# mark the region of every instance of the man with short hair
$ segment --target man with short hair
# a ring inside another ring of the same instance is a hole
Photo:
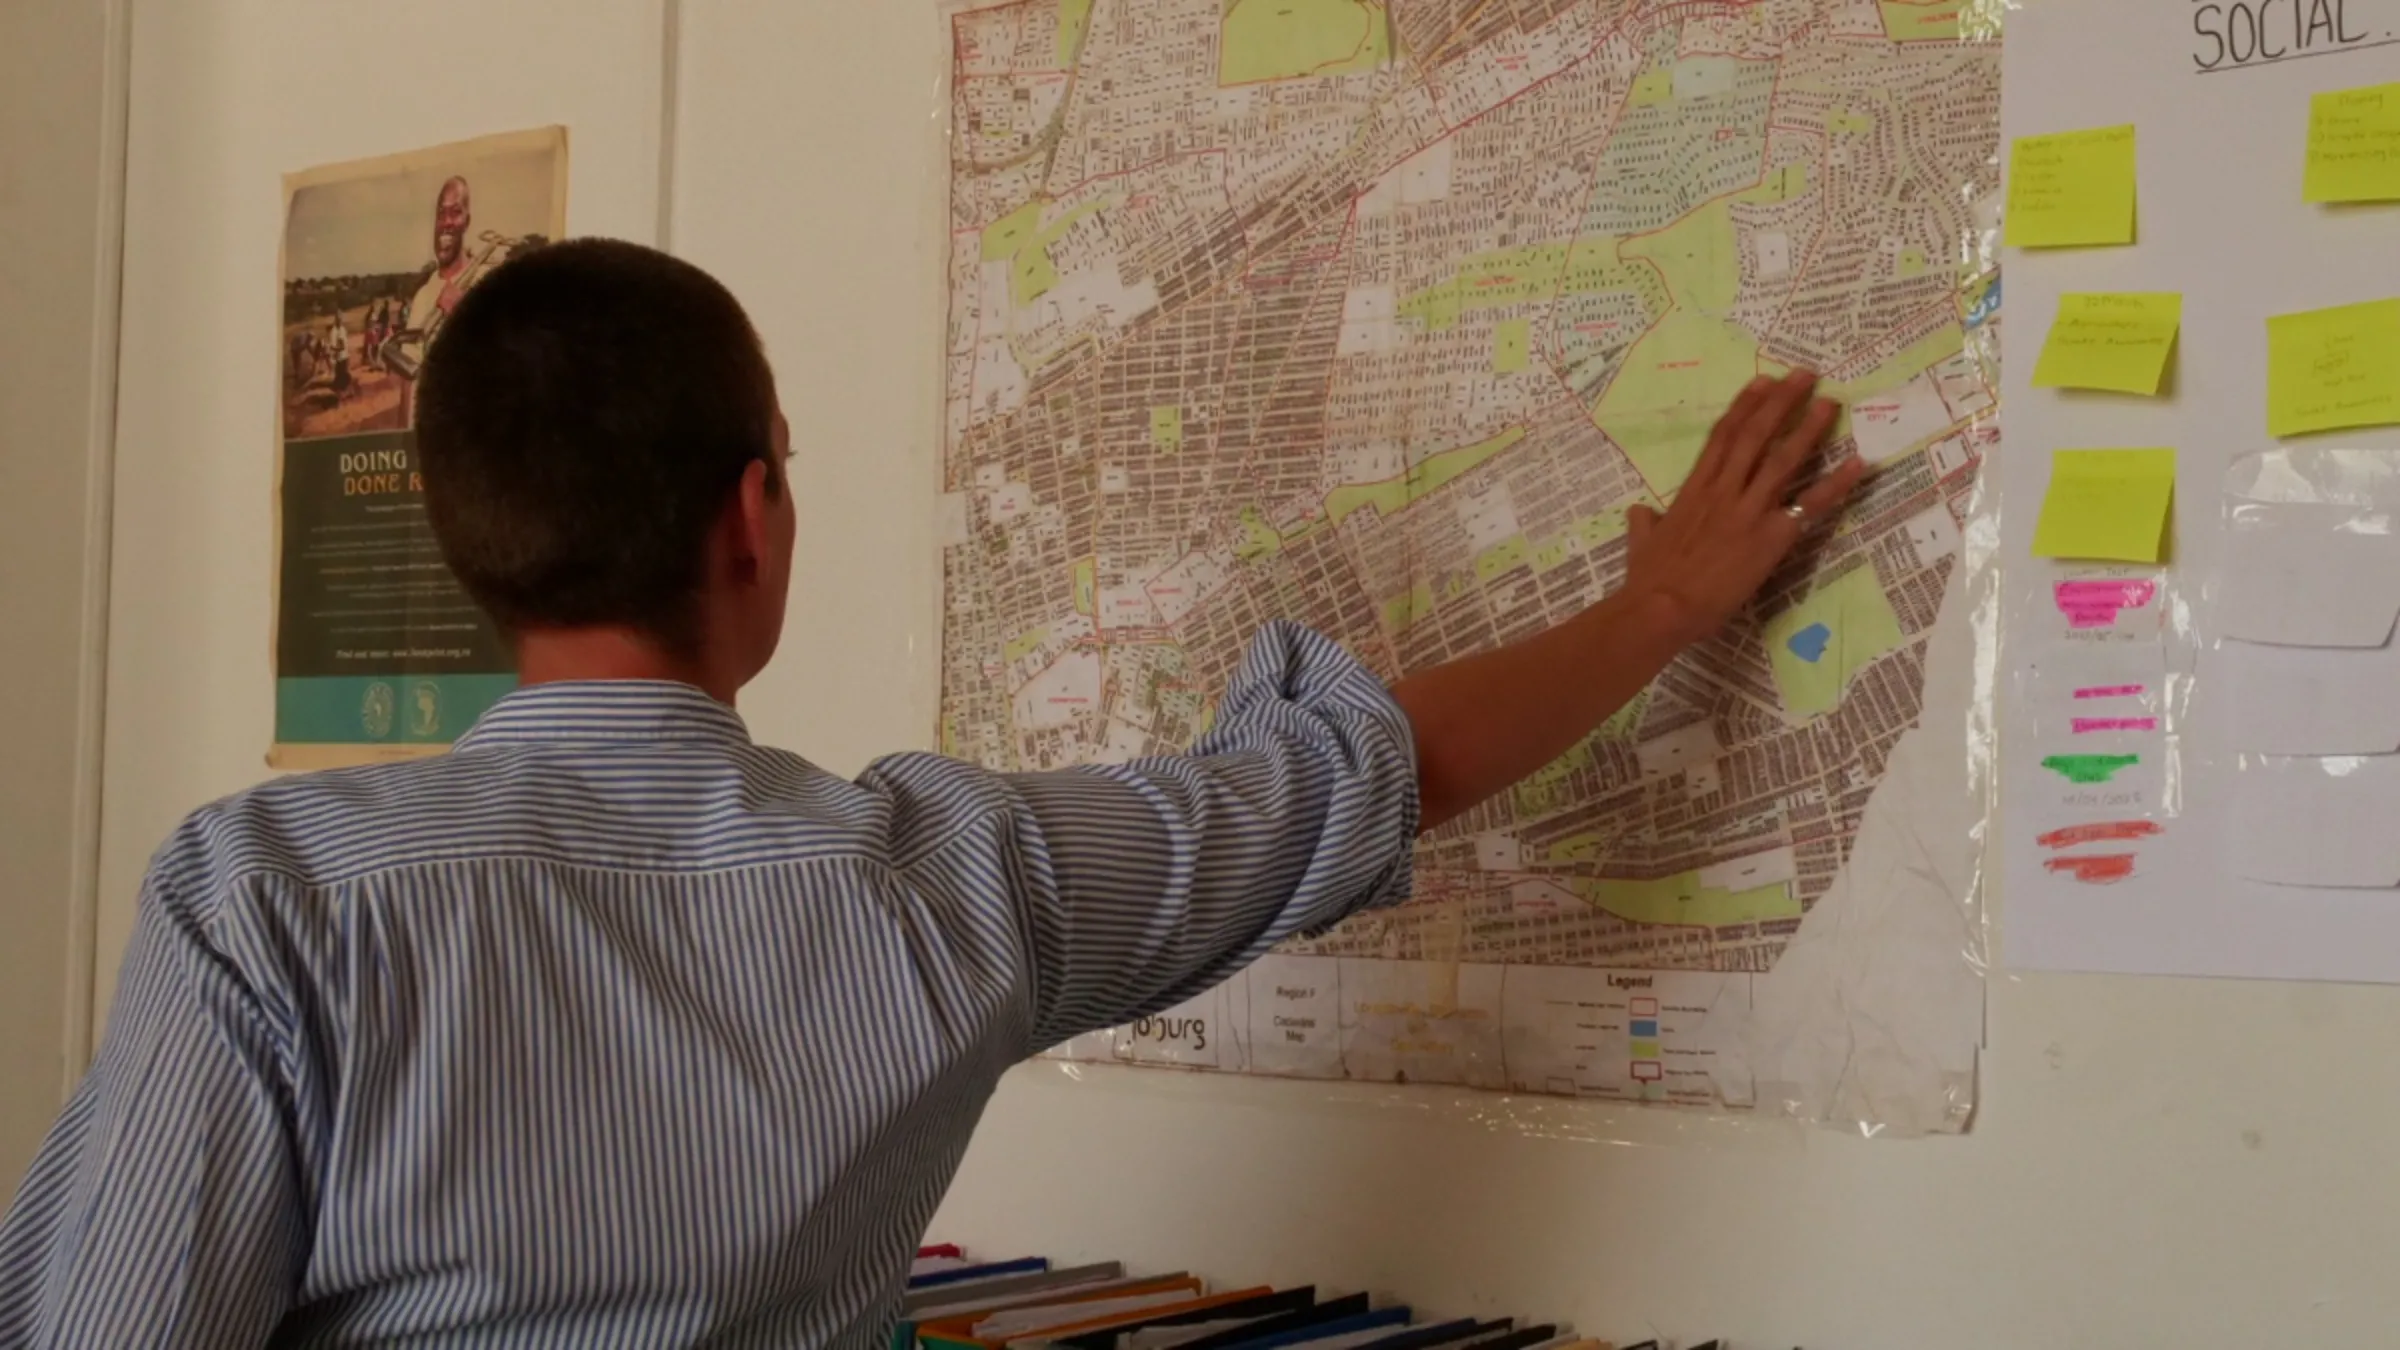
[[[922,753],[890,756],[850,782],[750,741],[733,701],[778,647],[796,530],[785,423],[762,347],[734,298],[689,264],[628,244],[584,239],[503,266],[456,307],[426,371],[418,441],[432,522],[455,575],[516,642],[523,682],[443,758],[279,779],[201,809],[166,842],[147,877],[107,1039],[0,1227],[0,1345],[884,1346],[913,1250],[1002,1071],[1053,1043],[1175,1005],[1284,940],[1406,895],[1412,840],[1564,752],[1734,611],[1858,478],[1856,461],[1793,494],[1835,416],[1805,376],[1753,383],[1726,414],[1670,511],[1634,511],[1627,584],[1551,632],[1383,686],[1332,642],[1282,622],[1264,630],[1190,755],[1014,776]]]

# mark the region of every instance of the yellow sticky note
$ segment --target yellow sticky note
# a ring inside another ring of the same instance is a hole
[[[2157,394],[2179,331],[2182,297],[2175,293],[2075,293],[2061,296],[2058,313],[2034,369],[2034,386],[2091,389],[2150,395]]]
[[[2051,479],[2036,527],[2033,549],[2036,556],[2152,563],[2161,559],[2175,478],[2175,452],[2171,449],[2108,449],[2055,451]]]
[[[2325,430],[2400,423],[2400,300],[2385,300],[2273,317],[2268,320],[2268,422],[2270,434],[2280,437]]]
[[[2009,167],[2004,242],[2012,247],[2039,248],[2131,244],[2136,228],[2136,127],[2128,125],[2017,139],[2012,146]]]
[[[2307,202],[2355,202],[2400,200],[2400,83],[2321,93],[2313,96],[2304,181],[2304,197]]]

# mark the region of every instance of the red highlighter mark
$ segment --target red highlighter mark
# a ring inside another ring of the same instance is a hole
[[[2080,824],[2040,834],[2036,842],[2042,847],[2055,850],[2102,842],[2128,842],[2163,833],[2163,826],[2147,819],[2114,822]]]
[[[2135,865],[2135,855],[2128,853],[2046,859],[2044,866],[2050,872],[2067,874],[2077,883],[2102,885],[2116,883],[2132,877]]]

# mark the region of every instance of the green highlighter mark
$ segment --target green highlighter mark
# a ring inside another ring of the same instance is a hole
[[[2041,761],[2042,766],[2077,784],[2095,784],[2108,782],[2121,770],[2140,763],[2140,756],[2133,754],[2072,754],[2048,756]]]

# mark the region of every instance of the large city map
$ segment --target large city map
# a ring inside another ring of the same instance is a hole
[[[1841,871],[1897,742],[1919,719],[1926,663],[1981,459],[1995,447],[1997,276],[1976,244],[1996,207],[2000,47],[1955,0],[1026,0],[953,14],[941,743],[947,751],[1005,770],[1119,761],[1188,747],[1259,625],[1288,617],[1328,634],[1387,679],[1537,632],[1605,594],[1623,577],[1627,507],[1670,502],[1718,412],[1753,376],[1806,365],[1850,408],[1831,453],[1864,455],[1876,470],[1835,531],[1774,580],[1753,614],[1694,652],[1569,755],[1420,845],[1414,900],[1282,951],[1184,1008],[1062,1048],[1060,1055],[1264,1073],[1742,1105],[1748,1070],[1711,1025],[1743,1004]]]

